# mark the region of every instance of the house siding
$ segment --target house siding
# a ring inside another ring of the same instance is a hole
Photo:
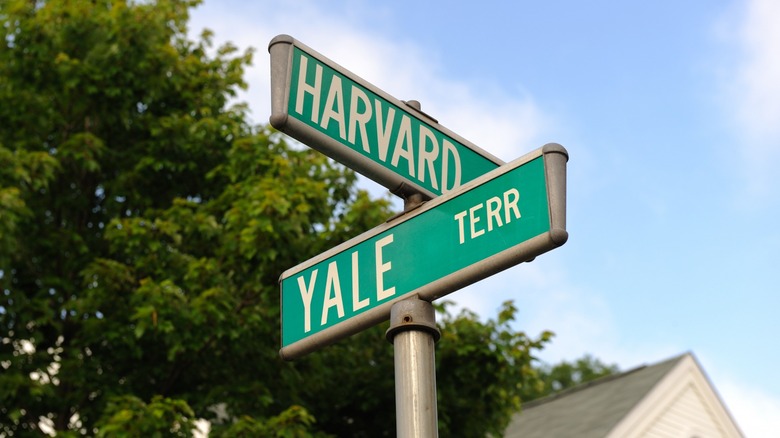
[[[665,411],[655,419],[652,423],[640,436],[644,438],[724,438],[729,438],[718,425],[712,414],[707,408],[702,395],[693,385],[687,385]]]

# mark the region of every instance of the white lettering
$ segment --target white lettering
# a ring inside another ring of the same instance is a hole
[[[433,188],[438,190],[437,178],[436,177],[434,162],[439,157],[439,146],[433,132],[427,127],[423,125],[420,125],[418,173],[419,171],[418,178],[421,182],[425,182],[426,167],[431,176],[431,183]],[[426,145],[428,139],[432,146],[430,151],[426,150]]]
[[[339,132],[339,136],[344,140],[346,140],[346,127],[344,105],[343,92],[341,78],[337,76],[333,76],[328,92],[328,95],[326,99],[325,110],[320,125],[323,129],[327,129],[331,120],[335,120],[338,124]],[[334,105],[336,108],[334,111]]]
[[[377,286],[376,290],[377,296],[377,302],[389,298],[395,294],[395,286],[385,289],[383,275],[392,268],[392,262],[383,262],[383,256],[382,251],[384,247],[393,242],[393,234],[391,234],[375,242],[376,280]]]
[[[465,240],[464,221],[463,220],[467,213],[465,210],[455,215],[454,218],[458,222],[459,226],[459,243],[462,244],[466,241]]]
[[[380,160],[384,162],[387,160],[387,156],[391,132],[392,132],[392,126],[394,121],[395,109],[391,107],[388,109],[387,117],[383,127],[382,120],[382,110],[381,101],[375,98],[375,113],[377,117],[376,127],[377,125],[377,139],[379,156]]]
[[[394,167],[398,167],[400,157],[404,157],[408,163],[408,172],[411,177],[415,177],[414,161],[411,125],[411,119],[406,115],[402,115],[401,121],[391,163]],[[402,147],[405,143],[406,148]]]
[[[504,204],[505,220],[507,224],[511,221],[510,214],[510,209],[514,211],[515,218],[518,219],[522,216],[521,215],[517,204],[519,200],[519,193],[516,188],[512,188],[503,193]],[[511,194],[514,198],[511,200],[509,200]]]
[[[316,268],[312,273],[308,287],[307,287],[303,276],[298,277],[298,284],[304,307],[304,332],[309,332],[311,329],[311,303],[318,270]]]
[[[461,165],[459,153],[453,144],[447,140],[445,138],[442,143],[443,148],[442,155],[442,174],[441,179],[442,193],[445,193],[458,187],[461,185]],[[450,161],[449,156],[451,155],[453,159],[454,171],[453,182],[451,186],[448,186],[449,176],[449,165]]]
[[[319,64],[315,66],[315,81],[313,85],[306,84],[306,76],[308,61],[307,56],[301,56],[298,80],[298,90],[296,98],[296,104],[295,111],[303,116],[303,109],[305,92],[311,94],[313,99],[312,106],[312,122],[317,123],[319,119],[319,114],[320,98],[323,68]]]
[[[351,92],[348,141],[356,146],[356,135],[358,128],[361,135],[363,149],[366,153],[370,153],[369,141],[366,129],[366,125],[370,120],[372,116],[372,112],[369,99],[365,92],[353,85]],[[365,109],[363,112],[358,112],[359,102],[360,101]]]
[[[352,253],[352,295],[353,311],[356,311],[366,307],[370,303],[369,298],[366,298],[360,301],[359,292],[359,275],[358,252],[356,251]]]
[[[496,196],[491,198],[486,201],[487,221],[487,228],[488,232],[493,230],[493,223],[495,219],[495,221],[498,227],[504,226],[501,220],[500,212],[502,203],[499,197]]]
[[[327,324],[329,311],[330,307],[336,307],[338,318],[342,318],[344,315],[344,309],[339,278],[338,270],[336,262],[334,261],[329,263],[326,281],[326,286],[323,304],[321,323],[323,326]]]
[[[476,216],[475,212],[483,208],[483,204],[481,203],[474,206],[469,209],[469,217],[471,228],[470,227],[471,235],[470,233],[471,239],[473,239],[485,233],[484,229],[477,230],[476,225],[480,220],[480,218]]]
[[[518,205],[519,197],[519,191],[515,188],[510,188],[503,193],[502,196],[493,196],[483,203],[479,203],[454,215],[454,220],[457,222],[459,243],[464,244],[466,237],[466,223],[468,221],[469,239],[474,239],[486,233],[510,223],[514,219],[519,219],[521,216]],[[478,225],[484,218],[487,223],[486,228]]]

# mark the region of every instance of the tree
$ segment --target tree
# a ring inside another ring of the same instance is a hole
[[[613,364],[609,365],[587,354],[581,358],[571,362],[565,360],[555,365],[544,364],[536,368],[538,379],[537,386],[528,386],[523,395],[523,401],[530,401],[539,398],[603,377],[611,375],[619,371],[617,365]]]
[[[464,309],[455,319],[445,314],[441,340],[437,350],[439,397],[439,406],[453,405],[440,412],[440,433],[444,436],[491,436],[502,437],[511,417],[520,410],[523,392],[539,385],[538,377],[533,367],[538,360],[532,355],[552,339],[553,333],[545,331],[535,339],[512,329],[510,323],[514,321],[517,309],[512,302],[504,302],[496,319],[481,323],[474,313]]]
[[[210,419],[214,436],[390,435],[394,430],[392,350],[379,326],[291,364],[279,360],[279,273],[387,219],[391,214],[387,199],[373,199],[355,188],[355,175],[311,149],[288,145],[277,131],[249,124],[244,104],[229,105],[253,56],[228,45],[214,49],[208,31],[195,43],[186,38],[186,21],[194,0],[160,0],[151,2],[2,0],[0,8],[0,272],[0,435],[17,436],[50,429],[62,436],[189,436],[196,418]],[[507,303],[497,319],[482,323],[470,312],[453,317],[441,308],[443,337],[438,349],[441,424],[444,431],[477,430],[497,433],[519,403],[519,392],[532,381],[531,355],[548,341],[549,333],[534,340],[508,328],[514,308]]]

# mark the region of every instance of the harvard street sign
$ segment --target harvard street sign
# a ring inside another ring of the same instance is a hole
[[[504,162],[445,128],[421,111],[391,96],[288,35],[279,35],[270,42],[272,98],[271,125],[281,131],[353,169],[403,197],[413,193],[422,193],[428,200],[456,188],[500,166]]]
[[[392,304],[416,294],[420,299],[431,301],[519,263],[527,261],[564,243],[568,238],[565,221],[567,152],[561,145],[549,144],[424,204],[415,210],[371,230],[283,273],[280,279],[282,307],[282,358],[293,359],[388,319]]]

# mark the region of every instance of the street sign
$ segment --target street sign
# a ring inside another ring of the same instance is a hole
[[[403,197],[418,192],[430,199],[452,190],[500,166],[504,162],[445,128],[421,111],[391,96],[300,42],[287,35],[279,35],[270,41],[272,108],[270,122],[272,126],[386,187],[392,192]]]
[[[281,357],[288,359],[299,357],[387,319],[393,303],[417,294],[421,300],[431,301],[559,246],[567,240],[565,213],[567,152],[561,145],[549,144],[425,204],[420,207],[375,228],[285,272],[281,275],[282,333]]]

